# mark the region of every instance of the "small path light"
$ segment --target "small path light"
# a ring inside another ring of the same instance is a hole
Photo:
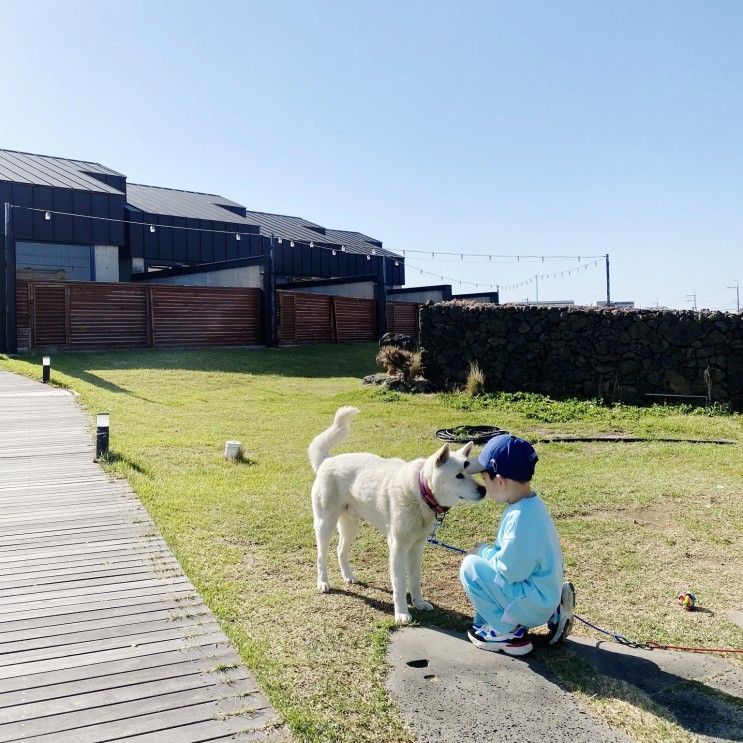
[[[51,362],[49,356],[44,356],[42,359],[42,383],[49,383],[50,379],[50,366]]]
[[[237,460],[242,458],[242,446],[240,441],[230,440],[225,443],[224,455],[225,459],[230,460]]]
[[[96,417],[96,461],[102,456],[108,455],[109,445],[109,413],[99,413]]]

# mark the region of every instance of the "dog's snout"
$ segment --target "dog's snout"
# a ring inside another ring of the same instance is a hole
[[[478,484],[477,486],[477,490],[479,497],[483,498],[486,494],[486,488],[482,485]]]

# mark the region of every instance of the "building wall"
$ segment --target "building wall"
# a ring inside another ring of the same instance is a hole
[[[56,273],[56,278],[72,281],[90,281],[92,277],[91,246],[87,245],[22,241],[16,241],[16,273],[21,272],[22,276],[29,278],[36,275],[40,278],[47,278]]]
[[[347,284],[333,284],[322,286],[313,286],[305,288],[300,285],[295,289],[304,293],[315,293],[317,294],[372,299],[375,299],[375,287],[374,282],[355,282]]]
[[[389,300],[399,302],[415,302],[423,305],[426,301],[440,302],[446,300],[445,291],[442,289],[434,289],[422,291],[416,291],[414,287],[409,290],[401,291],[397,290],[393,293],[389,293]]]
[[[146,280],[150,283],[177,285],[223,287],[239,287],[262,288],[262,273],[261,266],[245,266],[221,270],[216,270],[200,273],[191,273],[179,276],[162,277],[158,278],[157,272],[152,272]]]
[[[94,263],[94,270],[95,280],[99,282],[119,282],[119,247],[108,245],[96,245],[94,249],[95,262]]]

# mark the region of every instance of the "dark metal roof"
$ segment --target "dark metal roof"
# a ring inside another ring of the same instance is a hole
[[[358,232],[325,228],[318,224],[299,217],[254,211],[246,211],[246,217],[249,222],[259,226],[261,234],[268,236],[272,234],[278,238],[328,245],[339,246],[344,245],[349,253],[364,254],[371,254],[373,250],[379,255],[397,258],[402,257],[383,248],[382,242],[371,237]]]
[[[116,194],[121,194],[121,191],[95,178],[95,174],[120,177],[125,177],[116,171],[96,163],[8,150],[0,150],[0,180],[37,185]]]
[[[255,224],[227,207],[243,210],[243,206],[218,195],[195,192],[137,184],[127,183],[127,205],[143,212],[181,217],[227,222],[245,225]]]

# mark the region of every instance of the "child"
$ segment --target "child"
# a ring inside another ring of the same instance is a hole
[[[534,649],[526,634],[526,629],[548,623],[550,644],[555,644],[565,639],[572,629],[575,593],[571,583],[563,583],[563,563],[557,531],[545,505],[530,484],[538,457],[533,447],[527,441],[508,434],[502,434],[491,439],[485,446],[477,461],[470,464],[467,472],[483,472],[487,496],[499,503],[508,503],[502,515],[495,545],[479,544],[465,557],[460,570],[460,576],[464,589],[475,608],[473,625],[468,632],[469,639],[477,648],[514,655],[523,655]]]

